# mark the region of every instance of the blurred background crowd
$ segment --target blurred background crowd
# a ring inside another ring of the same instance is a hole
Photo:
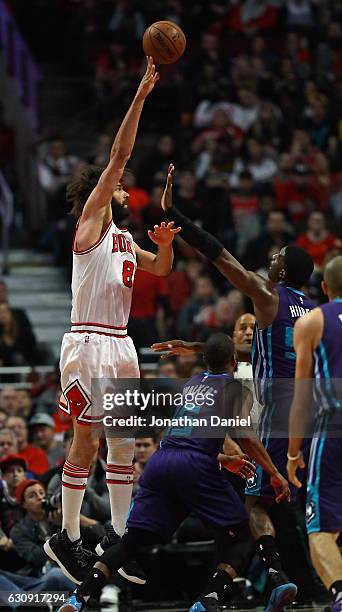
[[[79,83],[72,102],[92,137],[86,147],[65,128],[65,134],[44,123],[35,149],[39,164],[39,181],[46,198],[46,219],[38,234],[29,237],[37,248],[52,252],[57,262],[71,271],[70,243],[74,228],[64,200],[66,183],[89,162],[105,165],[117,126],[130,101],[144,66],[140,40],[145,27],[157,18],[176,20],[187,34],[188,44],[185,56],[178,64],[161,68],[161,79],[156,92],[147,103],[131,165],[134,172],[125,183],[130,194],[131,229],[138,244],[152,249],[146,231],[162,218],[159,205],[169,161],[176,165],[174,200],[180,210],[214,234],[249,268],[265,273],[273,253],[289,242],[297,242],[313,255],[316,270],[308,290],[316,300],[323,299],[320,290],[320,273],[327,258],[341,249],[342,211],[342,123],[340,111],[342,99],[342,11],[341,2],[298,0],[197,2],[188,7],[177,1],[140,3],[129,0],[103,1],[51,0],[48,5],[43,2],[23,3],[12,0],[9,4],[38,60],[42,57],[59,72],[63,71],[64,87],[76,77]],[[130,331],[138,347],[148,346],[157,339],[172,335],[202,340],[214,329],[231,330],[236,318],[245,308],[244,300],[179,239],[176,243],[175,269],[168,279],[155,279],[140,271],[136,275]],[[2,122],[0,149],[8,179],[13,185],[13,132]],[[14,188],[18,209],[26,195]],[[10,314],[4,310],[0,318],[10,321]],[[62,117],[71,109],[59,109]],[[81,112],[86,98],[86,117]],[[57,24],[63,24],[62,36]]]
[[[130,228],[138,245],[153,250],[146,231],[162,219],[160,201],[170,160],[175,164],[174,202],[183,213],[215,235],[245,266],[266,275],[271,256],[287,243],[297,243],[313,255],[315,271],[306,290],[318,303],[324,299],[320,287],[324,264],[342,248],[342,3],[338,0],[198,0],[189,4],[175,0],[48,0],[7,0],[6,4],[42,72],[38,121],[29,151],[35,166],[41,206],[36,216],[28,204],[29,193],[19,175],[16,163],[17,128],[5,104],[0,106],[0,193],[5,194],[4,178],[14,197],[10,228],[14,248],[23,245],[50,256],[70,280],[73,225],[65,200],[65,185],[90,162],[105,166],[117,127],[132,98],[145,64],[141,46],[142,33],[151,22],[162,19],[176,21],[187,34],[187,50],[179,64],[160,67],[161,80],[146,104],[126,186],[130,196]],[[0,568],[42,579],[46,572],[45,559],[38,551],[47,531],[59,522],[58,497],[61,468],[70,439],[68,419],[55,414],[56,400],[60,393],[57,367],[43,378],[33,372],[18,385],[14,374],[0,374],[0,463],[3,479],[0,485]],[[231,333],[239,316],[250,309],[250,303],[178,237],[175,242],[175,267],[168,278],[157,278],[140,271],[136,274],[129,330],[139,350],[167,337],[204,341],[214,330]],[[58,355],[37,341],[34,328],[22,307],[12,307],[5,279],[0,284],[0,366],[53,364]],[[94,480],[86,494],[83,527],[88,530],[89,544],[109,517],[102,458],[93,467]],[[187,377],[200,367],[196,360],[182,358],[159,363],[150,375]],[[155,437],[137,441],[136,481],[150,452],[158,446]],[[56,502],[43,510],[47,487]],[[27,489],[15,489],[26,477],[35,482]],[[33,511],[28,498],[31,488],[37,493]],[[262,582],[256,571],[253,584],[262,592]],[[205,548],[199,555],[198,568],[208,552]],[[180,554],[177,547],[169,551],[169,559]],[[7,454],[12,456],[10,463],[1,464]]]

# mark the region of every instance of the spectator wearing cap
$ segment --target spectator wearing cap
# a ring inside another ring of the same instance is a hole
[[[25,565],[21,573],[29,576],[43,578],[40,590],[53,592],[73,590],[74,584],[64,576],[60,568],[52,567],[45,554],[43,547],[45,541],[61,523],[61,514],[60,510],[55,510],[47,515],[43,504],[46,494],[44,487],[39,481],[32,479],[25,479],[17,486],[16,493],[17,502],[25,513],[24,517],[11,529],[10,536],[19,555],[25,561]]]
[[[54,467],[60,464],[65,457],[63,448],[63,444],[55,439],[55,433],[54,429],[55,425],[53,418],[49,415],[44,413],[36,413],[29,422],[29,426],[32,432],[33,444],[45,452],[48,458],[49,464],[50,467]]]
[[[26,477],[26,463],[24,459],[17,454],[13,454],[3,457],[0,461],[0,468],[2,476],[0,483],[0,568],[14,571],[18,569],[22,566],[22,562],[18,556],[14,549],[13,543],[9,536],[11,529],[23,517],[23,512],[16,499],[16,488]]]
[[[28,472],[38,475],[45,473],[49,468],[49,460],[44,450],[28,443],[28,428],[25,419],[20,416],[10,416],[6,422],[6,427],[14,433],[17,439],[18,449],[19,454],[26,460]]]

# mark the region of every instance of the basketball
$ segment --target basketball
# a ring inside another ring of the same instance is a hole
[[[170,21],[158,21],[149,26],[146,30],[143,37],[143,48],[146,55],[152,56],[155,63],[160,64],[170,64],[178,61],[185,51],[186,45],[186,38],[184,33],[180,27],[175,23]]]

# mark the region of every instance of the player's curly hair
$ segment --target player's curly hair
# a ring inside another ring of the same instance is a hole
[[[72,206],[70,213],[73,216],[77,218],[81,216],[86,201],[97,184],[104,169],[103,167],[92,165],[88,165],[83,171],[80,176],[76,177],[73,181],[68,184],[66,190],[66,201],[70,203]]]
[[[69,214],[77,218],[81,216],[85,203],[93,190],[96,186],[105,168],[100,166],[92,165],[88,165],[83,171],[80,176],[76,177],[72,182],[67,185],[66,192],[66,201],[73,205]],[[126,167],[120,181],[124,181],[126,176],[133,175],[132,171]]]

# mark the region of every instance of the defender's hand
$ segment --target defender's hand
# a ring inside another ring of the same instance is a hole
[[[175,169],[174,165],[170,162],[168,169],[167,180],[163,195],[161,199],[161,206],[164,211],[165,211],[172,206],[172,193],[173,177]]]
[[[275,492],[275,499],[277,503],[284,501],[290,501],[291,495],[288,482],[278,471],[270,477],[271,486],[272,486]]]
[[[161,355],[161,359],[166,359],[174,355],[187,355],[194,354],[197,352],[195,348],[195,343],[178,340],[172,340],[158,343],[154,343],[151,347],[153,351],[158,353],[162,352],[166,354]]]
[[[164,222],[161,223],[160,226],[156,225],[154,226],[154,230],[148,230],[148,235],[151,240],[156,244],[160,246],[167,246],[171,244],[176,234],[181,231],[181,227],[173,228],[174,222],[172,221],[167,224]]]
[[[253,477],[256,469],[255,465],[249,461],[248,455],[231,455],[219,454],[218,458],[223,468],[231,472],[236,474],[244,479],[248,479]]]

